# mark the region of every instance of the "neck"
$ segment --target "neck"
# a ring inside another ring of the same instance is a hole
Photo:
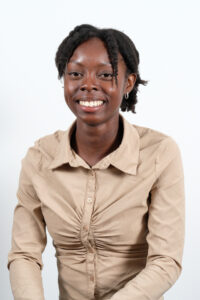
[[[77,119],[75,131],[72,138],[72,147],[76,152],[76,153],[87,161],[92,161],[96,162],[113,151],[118,147],[121,142],[123,134],[123,125],[118,115],[116,118],[113,118],[107,122],[96,126],[91,126],[85,123],[84,123]]]

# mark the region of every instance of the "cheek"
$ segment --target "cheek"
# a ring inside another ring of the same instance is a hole
[[[73,94],[75,90],[75,86],[72,84],[65,84],[64,86],[65,94],[69,96]]]
[[[123,97],[123,88],[119,86],[117,87],[116,85],[112,85],[114,86],[109,86],[111,87],[107,88],[107,92],[110,96],[110,97],[115,99],[117,102],[121,102]]]
[[[64,96],[67,103],[68,103],[68,100],[69,102],[74,95],[76,90],[76,89],[75,85],[67,83],[67,85],[65,82],[64,87]]]

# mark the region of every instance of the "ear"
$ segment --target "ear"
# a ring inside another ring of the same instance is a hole
[[[134,87],[137,77],[138,76],[134,73],[130,73],[132,74],[127,75],[126,82],[125,81],[125,86],[124,93],[128,93],[126,92],[130,93]]]

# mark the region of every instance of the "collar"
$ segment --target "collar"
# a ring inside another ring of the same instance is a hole
[[[48,167],[48,169],[54,169],[64,164],[69,163],[72,167],[76,167],[80,166],[84,167],[88,169],[106,169],[110,164],[117,168],[126,173],[133,175],[137,175],[137,166],[139,161],[139,157],[140,139],[138,132],[134,125],[130,123],[119,113],[119,115],[123,123],[123,135],[121,143],[115,150],[103,158],[101,160],[91,167],[72,149],[70,144],[71,136],[76,126],[76,119],[67,130],[63,131],[60,142],[57,146],[56,152],[55,156]]]

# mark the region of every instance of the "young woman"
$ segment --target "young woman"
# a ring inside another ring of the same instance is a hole
[[[41,273],[43,267],[42,256],[46,243],[46,227],[52,237],[56,252],[59,278],[59,300],[162,300],[165,292],[175,283],[181,272],[184,240],[184,177],[180,150],[173,138],[156,130],[129,123],[118,110],[135,112],[138,84],[147,84],[140,77],[138,68],[139,62],[139,54],[130,38],[120,31],[113,29],[100,29],[87,24],[75,27],[59,46],[55,59],[59,77],[64,83],[64,95],[67,106],[77,118],[66,131],[60,130],[40,138],[28,150],[23,159],[17,194],[18,200],[14,214],[12,238],[12,247],[8,256],[8,265],[12,290],[15,300],[44,300],[44,296]]]

